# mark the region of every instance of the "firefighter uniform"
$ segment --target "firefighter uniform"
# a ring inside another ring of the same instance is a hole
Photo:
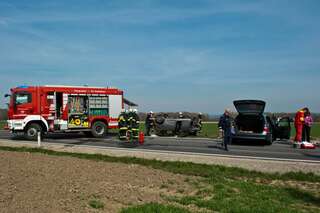
[[[128,125],[128,116],[126,112],[124,110],[119,116],[118,120],[119,132],[119,139],[124,140],[122,139],[126,139],[127,135]]]
[[[133,140],[134,139],[138,139],[139,137],[139,117],[136,111],[134,110],[130,110],[128,114],[128,127],[130,132],[131,132]]]

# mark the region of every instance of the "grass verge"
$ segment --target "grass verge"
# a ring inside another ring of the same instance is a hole
[[[121,213],[150,213],[154,212],[159,213],[186,213],[191,212],[183,208],[178,207],[171,205],[167,205],[156,203],[149,203],[147,204],[146,204],[130,207],[122,210]]]
[[[6,123],[6,121],[4,120],[0,120],[0,129],[3,129]]]
[[[91,199],[88,203],[90,207],[91,207],[95,209],[103,209],[104,208],[104,204],[99,200],[95,199]]]

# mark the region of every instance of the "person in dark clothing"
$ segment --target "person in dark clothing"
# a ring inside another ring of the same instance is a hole
[[[182,120],[180,119],[184,119],[184,116],[182,112],[179,112],[178,118],[179,118],[177,121],[175,131],[175,135],[177,135],[181,134]]]
[[[203,130],[202,129],[202,114],[201,111],[198,115],[198,123],[199,131]]]
[[[150,136],[150,131],[153,126],[153,112],[151,111],[147,114],[145,122],[146,132],[145,131],[146,136]]]
[[[126,139],[126,136],[128,128],[128,115],[126,111],[126,110],[123,109],[118,118],[118,123],[119,131],[118,133],[119,139],[123,140]]]
[[[140,118],[139,118],[137,109],[130,109],[128,115],[128,119],[129,129],[131,130],[132,136],[135,140],[136,139],[139,137],[139,124]]]
[[[310,110],[308,108],[304,108],[305,114],[304,122],[303,127],[302,137],[302,141],[305,141],[310,142],[310,136],[311,128],[313,123],[313,119],[311,115]]]
[[[231,138],[232,118],[230,116],[230,111],[227,109],[226,109],[223,115],[220,117],[218,126],[219,128],[219,129],[223,130],[224,135],[223,140],[223,145],[226,151],[228,151],[228,144],[232,143],[231,142]]]

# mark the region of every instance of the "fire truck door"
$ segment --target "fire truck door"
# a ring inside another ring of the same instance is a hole
[[[56,102],[55,100],[56,106],[56,117],[57,119],[61,119],[62,114],[63,110],[63,93],[61,92],[56,92],[56,96],[55,94]]]
[[[54,102],[54,94],[53,92],[49,92],[45,94],[42,94],[41,97],[41,112],[42,116],[47,117],[48,117],[48,120],[53,120],[54,118],[55,113]]]
[[[18,117],[23,115],[32,114],[34,108],[32,103],[32,99],[36,97],[32,97],[32,93],[28,91],[18,91],[20,92],[16,92],[13,97],[14,103],[14,115],[18,116]]]

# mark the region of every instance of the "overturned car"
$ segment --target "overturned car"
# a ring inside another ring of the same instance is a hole
[[[189,118],[170,118],[165,114],[159,114],[155,117],[154,121],[153,128],[155,134],[159,136],[171,136],[176,135],[180,136],[197,135],[201,130],[202,125],[201,122],[201,118],[195,118],[197,117]]]

